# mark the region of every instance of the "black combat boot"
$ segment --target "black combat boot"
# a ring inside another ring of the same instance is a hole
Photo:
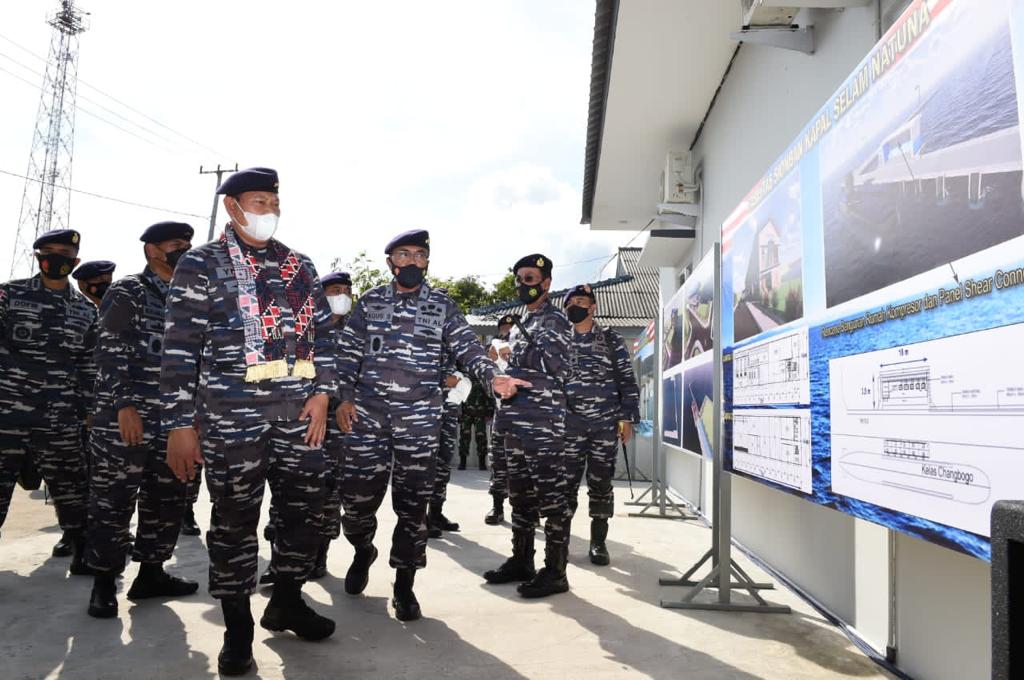
[[[569,581],[565,576],[565,566],[568,561],[569,553],[569,543],[553,544],[549,542],[544,545],[544,566],[529,583],[520,583],[516,591],[522,596],[529,599],[567,592],[569,588]]]
[[[192,536],[198,536],[201,534],[201,530],[196,521],[194,511],[194,506],[187,503],[185,512],[183,516],[180,531],[181,535]]]
[[[86,539],[84,530],[75,530],[67,532],[71,535],[73,549],[71,562],[69,568],[70,575],[94,575],[93,571],[86,563],[85,559]]]
[[[401,621],[413,621],[421,618],[421,609],[413,590],[416,569],[397,569],[392,602],[395,612],[396,618]]]
[[[459,463],[457,467],[458,470],[467,470],[467,457],[463,455],[460,455],[460,459]]]
[[[591,532],[589,554],[590,563],[601,566],[607,566],[610,562],[610,557],[606,545],[606,540],[608,532],[608,520],[605,518],[593,518],[591,522]]]
[[[116,597],[116,574],[109,572],[96,572],[87,611],[90,616],[97,618],[112,618],[117,616],[118,608]]]
[[[261,618],[260,625],[267,630],[278,631],[290,630],[303,640],[316,641],[329,637],[335,631],[335,622],[316,613],[301,597],[301,585],[293,579],[278,575],[273,594]]]
[[[485,523],[489,525],[498,525],[504,520],[503,503],[503,499],[495,496],[493,499],[493,508],[485,515]]]
[[[66,557],[73,554],[73,540],[71,532],[64,531],[61,538],[54,546],[52,550],[52,555],[55,557]]]
[[[330,543],[329,538],[322,541],[319,547],[313,568],[309,577],[310,580],[315,580],[325,577],[327,570],[327,556]]]
[[[268,523],[264,528],[263,533],[264,539],[272,544],[276,538],[276,529],[272,524]]]
[[[218,657],[218,669],[221,675],[230,676],[238,676],[247,673],[253,665],[252,646],[254,634],[254,623],[251,613],[249,595],[220,599],[225,625],[224,642]]]
[[[271,561],[268,565],[266,569],[259,579],[259,585],[270,586],[274,585],[276,578],[276,572]]]
[[[502,584],[517,581],[528,581],[536,577],[534,562],[534,531],[513,531],[513,554],[506,562],[496,569],[485,572],[484,577],[486,581],[492,584]]]
[[[478,456],[478,466],[479,470],[483,471],[487,471],[486,458],[486,454],[482,454]]]
[[[363,546],[356,547],[352,563],[345,577],[345,592],[352,595],[362,594],[368,583],[370,565],[377,559],[378,550],[371,544]]]
[[[443,507],[443,502],[430,504],[428,520],[428,525],[436,526],[444,531],[453,532],[457,532],[461,529],[459,524],[451,521],[443,515],[442,509]]]
[[[197,582],[170,575],[164,571],[162,563],[142,563],[138,574],[127,594],[128,599],[135,600],[158,597],[180,597],[193,594],[197,591],[199,586]]]

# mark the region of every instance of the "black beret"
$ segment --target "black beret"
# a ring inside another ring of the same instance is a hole
[[[582,284],[576,286],[567,293],[564,299],[563,306],[568,306],[568,303],[571,298],[581,296],[588,297],[596,303],[596,296],[589,284]]]
[[[150,244],[157,243],[174,239],[181,239],[191,241],[194,234],[194,230],[189,224],[180,222],[168,221],[164,221],[152,225],[146,229],[140,238],[140,241]]]
[[[521,258],[515,264],[512,269],[513,274],[521,268],[526,267],[536,268],[540,269],[544,277],[547,278],[551,276],[552,268],[551,260],[543,254],[535,253]]]
[[[325,288],[331,285],[336,285],[338,284],[351,286],[352,284],[351,278],[349,272],[333,272],[321,278],[320,282],[322,287]]]
[[[83,263],[72,272],[72,277],[77,280],[94,278],[106,274],[112,274],[117,266],[114,262],[102,260],[92,261]]]
[[[80,234],[76,230],[70,229],[59,229],[46,232],[37,238],[33,244],[33,248],[36,249],[44,245],[51,244],[61,244],[74,246],[76,248],[80,248]]]
[[[277,172],[273,169],[261,167],[255,167],[238,171],[227,178],[218,189],[216,193],[231,196],[236,196],[246,192],[255,191],[263,191],[278,194],[279,181]]]
[[[388,243],[385,249],[385,254],[389,254],[395,249],[401,246],[419,246],[425,248],[429,253],[430,247],[429,232],[425,230],[410,230],[395,237]]]
[[[502,326],[509,325],[515,325],[517,321],[521,318],[519,315],[513,314],[509,314],[500,318],[497,323],[499,331]]]

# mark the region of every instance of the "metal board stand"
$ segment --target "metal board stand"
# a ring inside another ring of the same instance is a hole
[[[773,584],[757,583],[731,558],[731,478],[724,472],[722,425],[722,375],[723,367],[721,343],[721,260],[720,243],[715,243],[713,248],[714,266],[714,285],[713,312],[717,327],[713,360],[715,368],[713,387],[714,419],[713,429],[714,461],[712,496],[712,548],[678,579],[660,579],[658,585],[688,587],[689,591],[678,601],[661,600],[660,605],[665,608],[772,613],[791,613],[791,607],[769,603],[757,591],[771,589]],[[732,589],[745,590],[755,603],[732,602]],[[717,590],[717,598],[713,601],[697,601],[695,597],[706,590]],[[699,581],[694,582],[691,577],[710,560],[711,571]]]
[[[663,399],[657,399],[653,415],[653,475],[648,488],[634,501],[626,502],[630,506],[642,506],[638,512],[630,512],[628,516],[672,520],[699,520],[699,515],[688,512],[686,508],[678,504],[669,497],[664,480],[667,475],[665,454],[663,447],[661,406]],[[656,393],[660,395],[663,388],[662,352],[663,338],[663,316],[660,307],[655,319],[655,353]],[[649,501],[643,502],[646,496],[650,496]]]

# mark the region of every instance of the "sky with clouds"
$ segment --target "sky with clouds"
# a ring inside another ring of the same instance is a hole
[[[73,186],[82,190],[197,215],[209,215],[215,179],[198,173],[199,165],[267,165],[281,172],[282,214],[278,236],[287,244],[309,254],[323,271],[336,256],[345,260],[364,250],[383,261],[382,248],[391,235],[408,228],[427,228],[432,232],[432,272],[441,277],[478,274],[488,281],[498,280],[519,255],[541,250],[554,259],[557,288],[598,278],[602,263],[633,234],[591,231],[579,223],[594,13],[593,0],[524,0],[499,4],[475,0],[342,2],[242,0],[182,0],[172,4],[117,0],[94,0],[80,4],[89,13],[90,29],[81,36]],[[25,173],[44,63],[51,37],[45,19],[58,0],[28,0],[0,6],[0,171]],[[146,225],[175,215],[73,194],[71,224],[83,233],[82,259],[114,259],[121,275],[142,269],[140,235]],[[0,277],[7,278],[25,181],[0,174]],[[207,217],[186,217],[204,237]]]

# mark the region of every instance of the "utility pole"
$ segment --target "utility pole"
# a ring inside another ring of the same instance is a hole
[[[33,260],[31,243],[42,233],[52,229],[68,228],[70,219],[70,191],[74,136],[79,45],[79,37],[87,28],[86,13],[76,7],[73,0],[60,0],[58,9],[46,21],[52,28],[51,43],[41,91],[11,264],[11,277],[23,269],[30,269]]]
[[[219,163],[215,170],[204,170],[203,166],[200,167],[199,174],[216,174],[216,185],[215,190],[221,185],[223,173],[238,172],[237,162],[233,169],[227,168],[222,169]],[[219,200],[219,196],[215,193],[214,197],[209,225],[208,237],[207,241],[213,241]]]

